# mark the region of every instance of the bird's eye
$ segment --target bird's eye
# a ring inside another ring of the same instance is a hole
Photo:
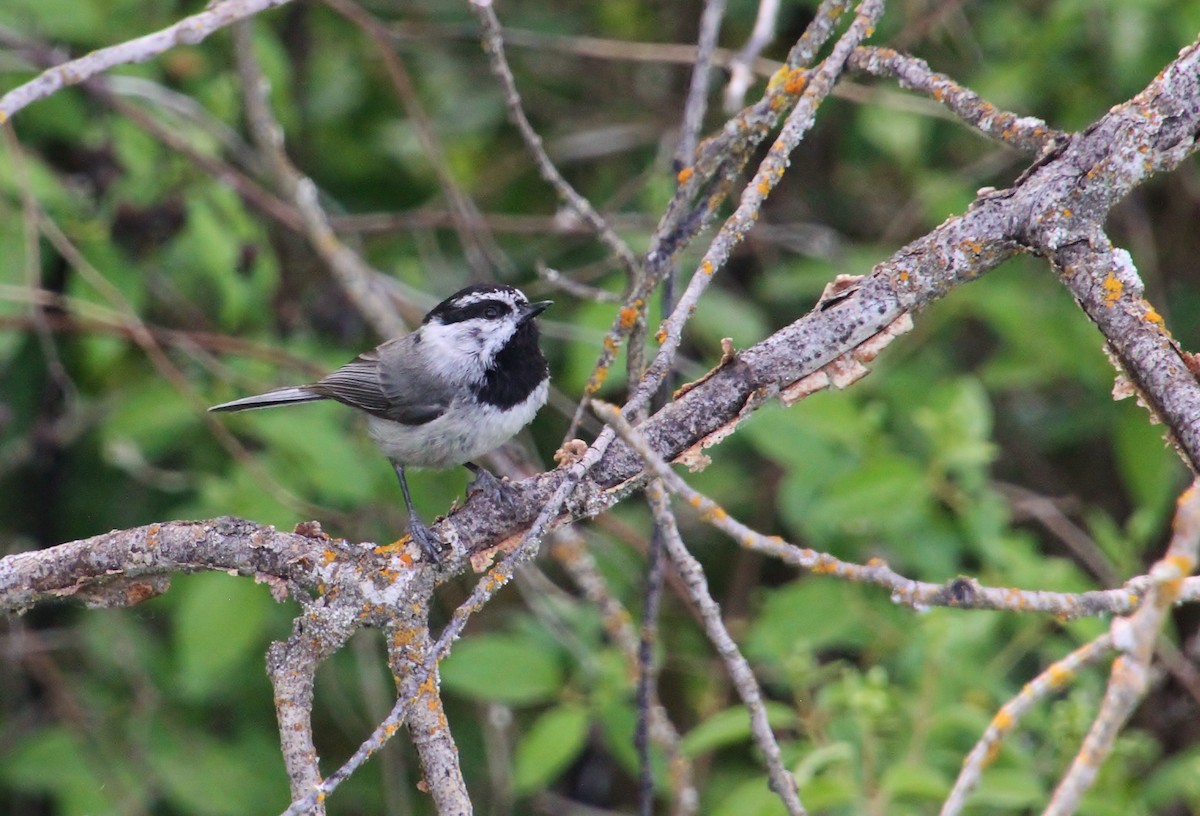
[[[484,309],[483,316],[487,319],[497,319],[500,315],[500,311],[498,307],[494,306],[489,306]]]

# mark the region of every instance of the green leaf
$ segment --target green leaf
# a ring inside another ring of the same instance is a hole
[[[1171,803],[1181,803],[1186,806],[1181,809],[1195,813],[1200,807],[1200,749],[1193,747],[1183,753],[1167,758],[1146,782],[1143,791],[1146,804],[1156,812],[1169,812]]]
[[[769,790],[765,775],[746,781],[736,786],[731,793],[723,798],[711,812],[713,816],[785,816],[787,811],[778,796]]]
[[[175,722],[168,727],[160,723],[152,735],[152,750],[148,752],[148,759],[167,797],[180,812],[202,816],[236,816],[240,814],[276,811],[286,804],[288,794],[285,772],[276,742],[266,734],[248,729],[233,739],[215,739],[203,732]]]
[[[745,298],[718,287],[712,287],[700,301],[688,326],[689,339],[705,348],[711,354],[720,354],[720,339],[726,337],[732,338],[736,347],[741,348],[759,341],[769,333],[769,327],[761,308]]]
[[[598,716],[605,745],[619,765],[628,773],[637,775],[638,759],[634,745],[634,738],[637,716],[632,706],[625,701],[615,700],[600,708]]]
[[[917,164],[929,133],[932,120],[927,116],[903,112],[881,106],[861,106],[856,110],[862,134],[877,147],[903,165]]]
[[[707,752],[731,745],[746,742],[752,738],[749,713],[744,706],[736,705],[718,712],[702,721],[684,736],[681,747],[686,756],[695,757]],[[766,707],[768,721],[773,729],[788,728],[796,724],[797,716],[791,708],[781,703],[767,702]]]
[[[223,696],[236,695],[239,689],[227,685],[231,670],[244,660],[260,660],[266,645],[265,622],[273,601],[265,587],[255,585],[251,578],[208,573],[176,579],[173,593],[178,596],[174,627],[174,641],[179,682],[177,687],[185,696],[199,698],[219,693]]]
[[[520,636],[501,634],[484,634],[471,637],[457,644],[441,667],[442,686],[453,693],[478,700],[503,702],[512,705],[529,705],[553,699],[561,689],[564,679],[558,653],[544,641]]]
[[[575,703],[565,703],[547,711],[537,718],[521,739],[517,747],[514,762],[514,787],[517,793],[526,794],[543,788],[556,779],[579,755],[586,743],[589,724],[588,710],[583,706]]]
[[[977,482],[985,476],[984,469],[996,456],[996,446],[989,440],[992,429],[992,408],[986,392],[979,380],[971,378],[960,378],[951,382],[935,387],[922,406],[913,412],[913,421],[925,434],[932,451],[932,459],[941,468]]]
[[[782,512],[800,530],[822,541],[841,535],[882,538],[901,538],[912,533],[928,516],[931,505],[931,497],[925,474],[913,459],[896,454],[879,453],[855,469],[830,477],[802,514],[788,507],[787,501],[797,489],[793,479],[785,480]],[[800,490],[809,490],[811,485],[803,485]]]
[[[1034,808],[1045,803],[1046,795],[1042,782],[1032,770],[1022,770],[1005,768],[993,768],[984,773],[978,787],[968,800],[971,805],[1003,809],[1012,811],[1027,808]]]
[[[898,764],[888,768],[885,772],[880,786],[890,799],[921,802],[932,805],[941,802],[949,791],[951,783],[944,775],[934,768],[922,765]]]
[[[86,745],[78,735],[55,725],[44,729],[0,755],[0,777],[12,788],[32,794],[45,794],[51,796],[57,805],[56,812],[65,816],[85,816],[89,814],[124,812],[132,806],[139,810],[145,807],[146,793],[136,779],[123,779],[119,786],[104,778],[103,773],[111,769],[105,764],[98,765],[88,754],[94,749]],[[135,805],[126,798],[129,794],[142,805]]]
[[[1139,510],[1152,515],[1157,522],[1162,523],[1172,507],[1175,496],[1184,482],[1184,468],[1178,456],[1167,447],[1163,426],[1151,424],[1149,415],[1142,409],[1131,406],[1120,413],[1113,436],[1116,465],[1124,485]]]

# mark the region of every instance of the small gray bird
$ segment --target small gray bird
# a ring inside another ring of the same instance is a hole
[[[209,411],[238,411],[329,399],[366,412],[370,438],[390,460],[398,478],[410,518],[410,535],[434,563],[442,558],[438,541],[415,511],[405,476],[405,466],[447,468],[462,463],[476,475],[470,488],[506,498],[506,488],[495,476],[472,461],[502,445],[531,421],[548,397],[549,368],[540,348],[535,317],[551,305],[551,300],[531,303],[521,291],[508,285],[485,284],[466,287],[435,306],[412,334],[384,342],[313,384],[288,387],[214,406]]]

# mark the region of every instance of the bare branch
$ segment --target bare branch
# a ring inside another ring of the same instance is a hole
[[[726,666],[727,671],[750,716],[752,733],[756,743],[764,756],[771,788],[780,798],[790,815],[799,816],[806,812],[801,802],[795,776],[784,766],[779,745],[770,726],[761,690],[751,667],[722,621],[720,607],[711,594],[701,564],[691,555],[683,541],[661,480],[650,481],[647,493],[658,528],[663,531],[664,543],[669,556],[688,590],[689,596],[699,609],[707,636]]]
[[[1114,620],[1110,632],[1112,645],[1122,652],[1113,663],[1108,687],[1100,709],[1070,769],[1060,782],[1045,812],[1046,816],[1066,816],[1075,812],[1111,750],[1118,734],[1147,690],[1155,645],[1167,613],[1178,600],[1183,581],[1195,571],[1200,550],[1200,490],[1194,482],[1178,501],[1173,537],[1166,553],[1152,568],[1149,575],[1152,582],[1145,601],[1133,615]]]
[[[725,8],[725,0],[705,0],[704,9],[701,15],[696,55],[688,92],[684,105],[684,112],[679,141],[675,155],[675,171],[694,163],[696,146],[707,106],[710,73],[712,69],[713,57]]]
[[[779,0],[760,0],[754,26],[750,37],[742,48],[729,62],[730,77],[724,93],[724,110],[731,115],[743,106],[745,95],[754,80],[752,65],[758,58],[764,48],[774,39],[776,23],[780,6]]]
[[[290,0],[222,0],[208,6],[204,11],[185,18],[157,32],[92,52],[80,58],[50,68],[34,79],[0,96],[0,124],[7,122],[15,113],[37,100],[48,97],[64,87],[81,83],[119,65],[144,62],[154,58],[176,46],[197,44],[215,32],[238,21],[286,4]]]
[[[298,170],[286,154],[283,131],[271,112],[269,100],[269,85],[256,60],[250,35],[251,22],[246,21],[235,27],[235,54],[250,131],[276,185],[298,210],[303,220],[305,236],[313,248],[327,264],[334,278],[363,317],[381,337],[389,338],[404,333],[407,323],[398,315],[388,291],[381,286],[382,273],[374,269],[337,237],[319,200],[318,190],[314,182]],[[417,322],[422,311],[413,301],[405,304],[411,322]]]
[[[742,546],[819,575],[834,575],[851,581],[877,585],[889,590],[893,601],[918,608],[936,606],[1049,613],[1064,619],[1128,612],[1139,608],[1152,582],[1145,576],[1133,579],[1120,589],[1075,593],[1063,593],[983,586],[973,579],[960,577],[942,584],[916,581],[897,574],[881,559],[873,559],[865,564],[848,562],[831,555],[789,543],[777,536],[765,536],[732,517],[717,503],[689,486],[656,451],[648,438],[630,424],[615,406],[594,399],[593,406],[598,416],[641,456],[655,477],[662,479],[668,490],[682,498],[698,512],[702,520],[722,530]]]
[[[919,91],[938,102],[985,135],[1003,142],[1025,153],[1036,155],[1048,149],[1065,136],[1041,120],[1031,116],[1019,117],[1014,114],[999,110],[947,76],[933,71],[923,60],[885,48],[859,47],[851,56],[846,66],[851,70],[878,76],[894,77],[899,80],[901,86]]]
[[[630,249],[592,205],[567,182],[545,152],[541,138],[532,127],[525,113],[518,90],[504,51],[503,32],[490,0],[471,0],[470,5],[481,25],[484,49],[488,55],[493,73],[500,80],[510,120],[521,135],[542,177],[577,215],[594,230],[603,243],[616,255],[630,276],[637,275],[640,267],[639,261]]]
[[[1021,718],[1039,702],[1060,691],[1084,668],[1100,661],[1113,647],[1111,635],[1105,634],[1087,643],[1054,663],[1025,685],[1017,696],[1005,704],[992,719],[984,734],[968,755],[952,790],[940,812],[941,816],[956,816],[963,811],[968,796],[977,785],[985,767],[996,755],[1003,740],[1012,733]]]

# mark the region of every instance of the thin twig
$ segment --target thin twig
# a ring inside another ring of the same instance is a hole
[[[699,144],[695,165],[682,169],[677,175],[678,187],[656,229],[646,254],[643,275],[631,289],[608,331],[563,441],[574,437],[588,408],[588,402],[603,385],[619,350],[628,337],[630,343],[627,369],[636,373],[629,381],[640,380],[642,375],[641,350],[637,344],[653,290],[672,273],[678,253],[716,219],[720,207],[733,188],[733,179],[743,168],[755,149],[775,126],[784,112],[792,108],[805,90],[803,79],[805,74],[780,71],[759,101],[726,123],[720,132]],[[823,0],[815,17],[789,54],[789,67],[797,70],[815,56],[816,51],[830,35],[847,4],[847,0]]]
[[[940,812],[940,816],[957,816],[964,808],[967,798],[978,784],[984,769],[996,756],[1004,739],[1011,734],[1022,717],[1038,703],[1059,692],[1073,680],[1080,670],[1100,661],[1112,648],[1112,637],[1107,633],[1090,641],[1049,666],[1036,677],[1024,685],[1020,693],[1000,708],[980,739],[965,758],[960,773]]]
[[[510,274],[513,266],[491,236],[487,223],[476,204],[455,179],[449,167],[449,161],[429,117],[416,92],[408,70],[393,49],[386,26],[361,6],[350,0],[324,0],[325,4],[359,27],[370,38],[383,60],[385,68],[425,155],[450,206],[460,243],[477,280],[493,280],[497,270]]]
[[[727,114],[733,114],[743,106],[745,95],[756,77],[752,66],[758,59],[763,49],[774,39],[776,23],[780,7],[780,0],[760,0],[753,29],[750,36],[744,45],[728,63],[730,75],[724,94],[724,108]]]
[[[246,21],[234,26],[234,56],[240,78],[247,121],[253,140],[269,167],[275,184],[302,216],[307,240],[329,267],[334,279],[362,316],[381,337],[390,338],[405,333],[407,323],[397,312],[389,293],[379,283],[383,275],[368,264],[337,237],[319,200],[319,192],[314,182],[298,170],[286,154],[283,131],[271,111],[269,99],[269,84],[254,55],[251,22]],[[403,304],[411,323],[419,319],[421,310],[414,300]]]
[[[685,101],[683,119],[680,130],[680,138],[675,155],[674,165],[676,173],[694,162],[696,148],[705,115],[713,58],[725,9],[725,0],[705,0],[703,11],[701,15],[696,54],[687,97]]]
[[[658,530],[662,531],[666,551],[699,611],[708,638],[724,662],[728,673],[750,716],[752,735],[764,756],[771,788],[781,799],[789,814],[799,816],[806,812],[800,800],[796,779],[784,765],[780,748],[769,723],[762,693],[752,669],[723,622],[719,605],[711,595],[702,565],[689,552],[680,535],[673,511],[661,480],[651,480],[647,488],[647,495]]]
[[[7,122],[15,113],[37,100],[48,97],[66,86],[76,85],[119,65],[145,62],[177,46],[198,44],[213,33],[238,21],[285,4],[291,0],[222,0],[159,31],[109,47],[99,49],[77,59],[49,68],[37,77],[0,96],[0,124]]]
[[[609,588],[585,542],[574,527],[563,527],[553,533],[550,552],[601,615],[602,627],[624,657],[632,673],[636,675],[638,668],[638,636],[629,612]],[[679,733],[656,696],[650,707],[649,729],[651,738],[662,747],[667,757],[671,787],[675,794],[675,816],[690,816],[698,810],[699,795],[694,783],[691,761],[681,750]]]
[[[1079,593],[1065,593],[985,586],[970,578],[959,577],[942,584],[916,581],[896,573],[881,559],[873,559],[864,564],[848,562],[828,554],[786,542],[780,537],[763,535],[729,515],[720,505],[691,487],[653,448],[640,430],[632,426],[617,407],[594,399],[591,404],[597,416],[634,449],[653,475],[662,479],[667,489],[695,509],[701,519],[724,532],[745,548],[764,554],[817,575],[832,575],[856,582],[876,585],[890,591],[892,602],[918,608],[937,606],[1047,613],[1062,619],[1113,614],[1126,614],[1139,608],[1152,582],[1149,576],[1140,576],[1129,580],[1120,588]],[[1184,582],[1184,592],[1200,591],[1200,580]]]
[[[469,5],[480,22],[483,47],[488,56],[493,73],[501,83],[509,118],[520,134],[543,180],[550,184],[562,201],[593,229],[599,238],[617,257],[629,276],[636,275],[640,264],[634,253],[584,197],[563,177],[545,151],[541,138],[533,128],[526,115],[515,80],[506,58],[502,29],[490,0],[470,0]]]
[[[1109,683],[1101,707],[1070,768],[1060,781],[1045,811],[1045,816],[1066,816],[1075,812],[1112,749],[1118,734],[1148,690],[1153,655],[1160,631],[1169,611],[1178,600],[1183,581],[1195,571],[1200,550],[1200,488],[1194,483],[1178,500],[1172,539],[1164,556],[1150,570],[1151,583],[1144,603],[1132,615],[1114,620],[1110,632],[1112,643],[1121,653],[1113,662]]]
[[[755,175],[744,189],[737,209],[726,221],[706,252],[674,310],[659,330],[660,349],[625,409],[635,411],[645,405],[667,376],[682,339],[683,327],[696,308],[700,297],[732,252],[753,226],[767,197],[782,178],[790,161],[790,155],[815,120],[816,109],[831,91],[853,49],[870,34],[883,10],[882,0],[863,0],[855,19],[826,60],[804,80],[804,88],[780,133]]]
[[[637,653],[638,672],[636,694],[637,722],[634,735],[634,740],[639,766],[638,804],[640,816],[653,816],[655,796],[655,788],[650,750],[649,726],[652,706],[657,696],[657,674],[654,658],[654,648],[658,638],[658,627],[664,580],[663,538],[664,534],[661,525],[656,523],[648,548],[645,585],[643,595],[643,614]]]
[[[1026,154],[1037,155],[1057,143],[1065,135],[1036,117],[1020,116],[998,109],[973,92],[943,74],[933,71],[925,61],[887,48],[859,47],[852,54],[847,64],[848,69],[876,76],[897,78],[901,86],[921,92],[944,106],[956,116],[983,134],[1000,141]]]

